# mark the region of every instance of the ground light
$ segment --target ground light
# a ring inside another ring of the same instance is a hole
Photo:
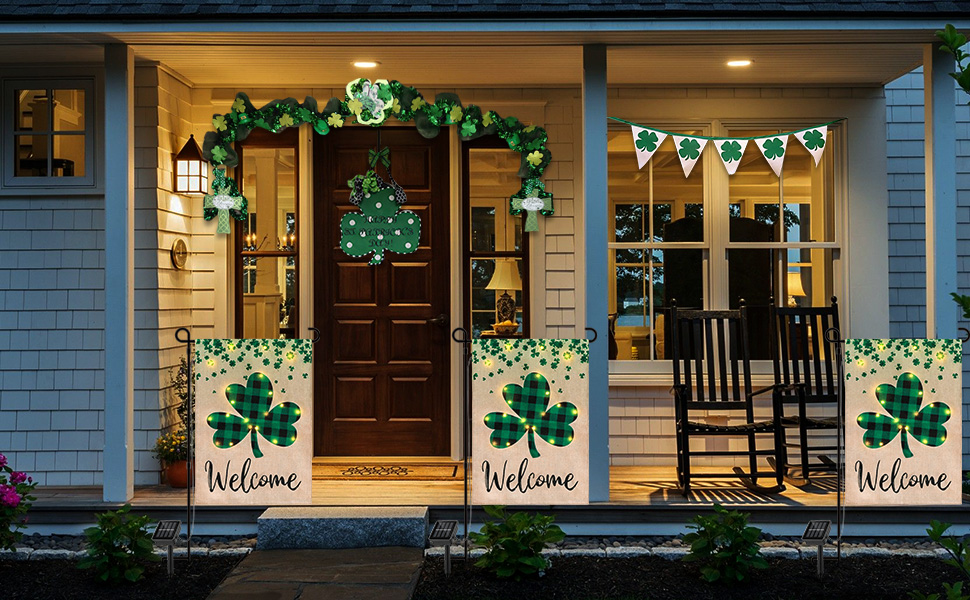
[[[429,543],[433,546],[444,546],[444,571],[445,575],[451,575],[451,563],[450,548],[455,539],[458,526],[458,520],[439,520],[434,524],[429,535]]]
[[[823,551],[824,545],[829,536],[832,522],[829,520],[812,520],[807,525],[801,539],[802,543],[809,545],[813,545],[817,547],[817,559],[818,563],[817,568],[818,576],[822,577],[824,573],[824,560]]]
[[[180,520],[163,520],[158,522],[155,530],[152,536],[153,541],[160,545],[167,546],[167,564],[169,577],[174,574],[174,567],[173,548],[175,540],[179,535],[181,526]]]

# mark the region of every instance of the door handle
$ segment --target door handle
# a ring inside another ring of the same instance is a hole
[[[443,313],[436,317],[427,320],[427,323],[430,324],[436,325],[440,327],[446,328],[448,324],[448,316]]]

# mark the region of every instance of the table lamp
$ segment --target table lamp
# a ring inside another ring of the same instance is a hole
[[[516,305],[514,297],[508,294],[508,290],[518,291],[522,289],[522,282],[519,275],[518,266],[515,259],[499,258],[496,262],[494,273],[486,288],[490,290],[503,290],[503,294],[497,298],[496,303],[497,322],[501,323],[507,321],[515,322],[516,310]]]
[[[793,308],[797,307],[796,296],[801,297],[807,296],[802,285],[801,276],[799,272],[788,272],[787,275],[788,303],[788,307]]]

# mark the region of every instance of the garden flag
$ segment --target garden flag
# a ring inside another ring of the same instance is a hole
[[[745,139],[724,139],[715,141],[715,146],[728,174],[733,175],[737,170],[746,147],[749,140]]]
[[[664,132],[650,129],[633,126],[632,130],[639,170],[643,168],[666,138],[668,134]]]
[[[827,127],[823,125],[819,127],[802,131],[795,134],[795,136],[812,156],[817,167],[827,141],[826,139]]]
[[[780,177],[787,147],[788,139],[788,134],[782,134],[756,138],[752,141],[759,149],[767,161],[773,172]]]
[[[673,133],[672,138],[686,178],[689,176],[694,166],[698,161],[708,141],[707,138],[688,136],[680,136]]]
[[[195,488],[198,505],[257,505],[310,504],[312,488],[312,399],[310,377],[313,344],[310,340],[258,339],[201,339],[196,341],[195,372]]]
[[[589,496],[589,401],[588,368],[589,344],[587,340],[529,339],[487,339],[473,341],[472,409],[472,456],[471,483],[473,504],[587,504]]]
[[[962,345],[960,340],[888,339],[850,339],[845,342],[845,441],[846,452],[845,483],[847,505],[958,505],[962,503]]]

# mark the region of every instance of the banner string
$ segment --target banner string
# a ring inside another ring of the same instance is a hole
[[[792,131],[775,134],[767,134],[763,135],[746,137],[742,136],[719,136],[717,137],[681,134],[668,131],[655,127],[647,126],[636,123],[621,118],[609,116],[609,119],[632,126],[643,128],[673,136],[694,138],[697,139],[705,139],[709,141],[740,140],[753,140],[768,137],[780,137],[790,135],[796,135],[803,132],[816,129],[820,127],[832,125],[847,119],[841,118],[824,123]]]

